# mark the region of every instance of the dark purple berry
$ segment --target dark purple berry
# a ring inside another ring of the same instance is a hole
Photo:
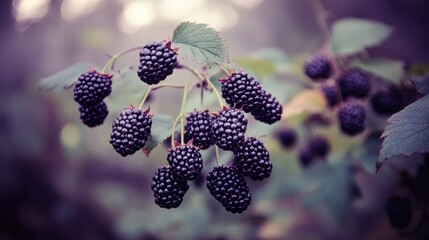
[[[386,115],[393,114],[397,112],[402,109],[404,102],[403,97],[401,93],[398,88],[394,87],[390,87],[388,90],[380,91],[377,92],[372,96],[370,101],[373,108],[375,112],[382,115]]]
[[[360,133],[364,131],[365,127],[365,123],[366,113],[364,108],[361,104],[357,102],[352,101],[343,104],[340,109],[338,113],[338,118],[341,130],[344,133],[352,136]]]
[[[183,198],[185,194],[189,188],[187,181],[173,174],[173,171],[170,166],[166,167],[159,168],[155,174],[152,179],[152,183],[151,188],[154,194],[156,204],[163,208],[170,209],[179,207],[182,202]]]
[[[193,112],[188,115],[186,124],[185,129],[185,142],[188,142],[192,140],[193,145],[198,147],[202,149],[206,149],[214,144],[214,140],[212,132],[212,125],[213,117],[207,110],[202,112],[196,111]]]
[[[308,59],[304,66],[304,71],[307,76],[312,79],[315,80],[327,79],[330,78],[333,73],[333,69],[331,61],[327,56],[319,54],[315,54],[317,55],[313,55],[309,60]]]
[[[81,105],[85,107],[93,106],[98,104],[106,97],[111,94],[111,88],[112,82],[111,80],[112,76],[105,74],[99,73],[95,70],[91,70],[80,75],[74,89],[74,100]]]
[[[329,107],[332,107],[339,103],[339,96],[337,87],[333,85],[334,86],[331,86],[325,85],[321,87],[321,91],[325,98],[327,102]]]
[[[246,112],[250,112],[260,108],[261,106],[262,88],[258,81],[248,74],[244,72],[237,72],[232,74],[226,79],[222,79],[222,86],[221,90],[222,92],[222,96],[225,100],[230,106],[235,108],[242,109]]]
[[[290,128],[284,128],[286,129],[282,129],[277,132],[277,137],[283,147],[287,149],[293,147],[297,140],[297,134],[295,130]]]
[[[168,162],[175,174],[181,177],[186,180],[193,180],[197,178],[200,174],[203,167],[203,162],[202,157],[200,153],[196,147],[192,145],[181,145],[171,149],[167,158]]]
[[[412,207],[410,199],[405,197],[390,197],[392,198],[388,199],[387,206],[387,211],[390,222],[392,226],[396,229],[403,229],[407,227],[410,223],[412,219]]]
[[[250,137],[240,146],[235,150],[235,164],[244,176],[249,176],[253,180],[262,180],[269,177],[271,173],[272,169],[272,164],[269,159],[269,153],[261,141],[253,137]]]
[[[171,48],[171,41],[165,44],[160,42],[153,42],[146,45],[141,49],[140,54],[139,64],[138,68],[137,73],[140,79],[144,82],[150,85],[157,84],[168,76],[172,74],[175,67],[176,67],[177,63],[176,51]]]
[[[112,125],[112,132],[110,138],[110,142],[115,150],[124,157],[133,154],[144,147],[151,133],[152,120],[152,116],[145,112],[133,107],[130,107],[121,112],[119,116],[115,120]]]
[[[268,124],[272,124],[280,120],[283,112],[283,108],[279,101],[273,96],[269,93],[264,91],[262,95],[261,102],[261,108],[251,112],[255,119],[264,123]]]
[[[344,99],[350,97],[361,98],[365,98],[369,93],[371,88],[371,84],[370,83],[369,78],[366,73],[358,69],[351,69],[342,75],[339,80],[339,84],[341,88],[342,95]]]
[[[213,123],[212,131],[215,142],[217,146],[224,150],[233,150],[244,142],[245,138],[245,133],[247,129],[247,124],[248,122],[244,115],[242,111],[235,109],[229,109],[225,108],[214,118]]]
[[[84,124],[88,126],[89,127],[93,127],[97,126],[102,125],[108,114],[108,110],[106,105],[103,101],[98,104],[93,106],[87,107],[79,106],[80,118]]]
[[[313,163],[316,158],[313,152],[308,148],[302,148],[304,149],[300,149],[298,153],[298,158],[300,163],[303,168],[305,168],[309,167]]]
[[[207,187],[210,193],[215,199],[221,203],[226,210],[232,213],[242,213],[247,209],[251,202],[251,195],[245,179],[235,167],[217,166],[212,171],[208,173],[207,178]]]
[[[318,157],[322,158],[326,157],[330,150],[330,146],[329,142],[326,137],[320,136],[314,136],[308,140],[308,148],[311,149],[311,150],[316,157]]]

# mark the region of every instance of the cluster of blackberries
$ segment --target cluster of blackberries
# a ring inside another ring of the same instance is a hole
[[[282,106],[276,98],[262,88],[259,82],[250,75],[242,71],[240,72],[234,72],[226,78],[220,80],[222,83],[222,96],[231,107],[237,108],[253,115],[255,119],[268,124],[272,124],[280,120],[283,110]]]
[[[84,124],[90,127],[94,127],[102,124],[109,113],[106,105],[103,99],[110,95],[112,82],[111,80],[112,76],[110,75],[100,73],[95,70],[91,70],[80,75],[75,86],[74,91],[74,99],[79,105],[80,118]]]
[[[323,136],[318,135],[310,138],[307,143],[306,146],[299,151],[298,156],[300,163],[303,168],[306,168],[310,166],[319,160],[326,160],[327,155],[330,151],[330,145],[328,139]]]

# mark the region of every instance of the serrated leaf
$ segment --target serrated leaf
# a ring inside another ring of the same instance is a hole
[[[151,151],[171,135],[173,126],[173,119],[171,116],[165,115],[155,115],[152,119],[152,125],[151,134],[143,150],[143,152],[147,155],[149,155]]]
[[[391,27],[385,24],[373,21],[360,19],[349,18],[347,19],[342,19],[337,21],[333,24],[331,40],[331,49],[334,54],[342,55],[346,55],[356,53],[361,51],[368,47],[374,46],[379,44],[383,41],[389,37],[392,32]]]
[[[429,75],[426,75],[421,79],[415,82],[415,85],[418,92],[422,94],[429,94]]]
[[[57,93],[62,90],[70,88],[77,81],[79,76],[90,68],[93,64],[85,62],[81,62],[73,65],[50,76],[44,78],[40,80],[39,87],[40,89],[46,91],[51,91]]]
[[[429,152],[429,95],[424,97],[411,104],[401,111],[391,116],[388,120],[389,125],[386,128],[382,136],[384,138],[380,155],[380,161],[383,161],[394,155],[410,155],[414,153],[424,153]]]
[[[393,60],[385,59],[370,59],[368,60],[357,60],[353,61],[351,65],[357,67],[374,74],[379,76],[387,80],[389,80],[396,84],[400,83],[405,74],[403,66],[404,65],[402,61]]]
[[[190,58],[199,63],[206,65],[210,67],[217,63],[223,63],[228,61],[228,51],[223,41],[215,30],[206,24],[200,24],[188,22],[182,22],[175,30],[171,41],[179,48],[179,55],[185,58]]]

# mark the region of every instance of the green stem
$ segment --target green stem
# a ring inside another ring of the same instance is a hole
[[[185,82],[184,89],[184,90],[182,102],[180,114],[181,116],[181,143],[183,146],[184,142],[184,115],[186,100],[188,95],[188,91],[189,82],[191,78],[190,78]]]
[[[168,87],[172,88],[176,88],[180,89],[184,88],[184,85],[173,84],[169,84],[165,83],[167,84],[161,84],[154,86],[152,90],[156,90],[162,88]]]
[[[171,138],[171,147],[174,148],[174,139],[175,131],[178,121],[182,116],[182,114],[179,114],[176,118],[174,122],[173,127]]]
[[[102,73],[106,73],[107,74],[109,69],[113,69],[113,67],[117,59],[123,55],[133,51],[139,50],[142,48],[140,47],[133,47],[135,48],[131,48],[118,53],[112,56],[109,60],[104,66],[102,70]]]
[[[142,108],[151,91],[154,87],[154,85],[150,85],[147,90],[145,94],[140,102],[138,109],[142,110]]]
[[[219,150],[217,145],[215,145],[215,157],[217,166],[219,166]]]

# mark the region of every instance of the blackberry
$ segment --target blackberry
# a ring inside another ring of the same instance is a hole
[[[342,75],[339,80],[339,84],[341,88],[342,95],[344,99],[350,97],[360,98],[364,98],[368,95],[371,88],[371,85],[368,76],[362,71],[358,69],[351,69]]]
[[[366,114],[365,110],[363,106],[357,102],[351,101],[353,102],[348,102],[342,105],[338,113],[338,118],[341,130],[344,133],[352,136],[360,133],[364,131],[365,127],[365,122]]]
[[[310,78],[314,80],[328,79],[332,75],[333,71],[333,69],[331,61],[327,56],[319,54],[316,54],[311,57],[304,65],[304,71],[306,75]]]
[[[392,86],[387,90],[383,91],[379,91],[377,92],[372,96],[370,101],[373,108],[376,113],[383,115],[393,114],[397,112],[402,109],[404,103],[403,102],[403,97],[401,93],[398,88]]]
[[[189,188],[189,186],[186,180],[174,175],[171,167],[167,167],[158,168],[158,169],[152,179],[152,183],[151,188],[154,194],[155,199],[155,203],[161,207],[166,209],[175,208],[179,207],[182,202],[183,198],[185,194]]]
[[[215,142],[217,146],[224,150],[233,150],[244,142],[245,134],[247,127],[248,122],[244,115],[242,111],[234,109],[225,108],[214,118],[212,128],[212,132]]]
[[[276,98],[269,93],[264,91],[262,95],[262,99],[261,101],[262,103],[261,108],[251,112],[255,119],[264,123],[268,124],[272,124],[280,120],[283,112],[283,108],[282,106]]]
[[[336,86],[332,86],[324,85],[320,89],[325,98],[327,102],[329,107],[332,107],[339,103],[338,93],[338,90]]]
[[[269,160],[269,153],[261,141],[253,137],[250,137],[240,146],[236,149],[235,154],[235,161],[236,165],[240,171],[244,176],[249,176],[253,180],[262,180],[269,177],[271,173],[272,169],[272,164]]]
[[[74,89],[74,100],[81,105],[85,107],[93,106],[98,104],[106,97],[111,94],[111,88],[112,82],[111,80],[112,76],[110,75],[99,73],[95,70],[91,70],[80,75]]]
[[[296,143],[297,139],[297,135],[294,129],[293,129],[285,128],[287,129],[282,129],[277,132],[277,137],[281,144],[284,148],[291,148]]]
[[[175,174],[187,180],[193,180],[197,178],[200,174],[203,167],[203,162],[202,157],[200,153],[195,146],[191,145],[180,145],[175,148],[170,150],[167,159],[168,162]]]
[[[98,104],[90,107],[87,107],[79,106],[80,118],[84,124],[88,126],[89,127],[94,127],[103,124],[103,123],[106,118],[108,114],[108,110],[106,105],[103,101]]]
[[[202,149],[206,149],[213,145],[214,141],[212,133],[212,124],[213,118],[207,110],[202,112],[196,111],[189,114],[187,118],[187,122],[185,128],[185,141],[188,142],[192,140],[192,144]]]
[[[165,44],[156,41],[146,45],[141,49],[140,54],[140,58],[137,73],[140,79],[144,82],[150,85],[157,84],[168,76],[172,74],[175,67],[176,67],[177,63],[176,51],[171,48],[171,42],[168,42]]]
[[[315,158],[314,153],[308,148],[303,148],[302,150],[301,148],[298,154],[298,158],[301,165],[304,168],[308,167],[314,162]]]
[[[261,85],[253,77],[248,74],[244,72],[239,72],[235,73],[232,73],[226,80],[222,80],[222,86],[221,90],[222,92],[222,96],[228,104],[232,107],[242,109],[247,113],[255,110],[261,108],[261,98],[263,91]]]
[[[411,202],[409,198],[397,197],[392,197],[388,200],[387,207],[387,211],[390,222],[392,226],[396,229],[403,229],[407,227],[410,223],[412,219],[412,209]]]
[[[251,202],[251,195],[245,179],[235,167],[220,166],[216,166],[212,171],[208,173],[207,178],[207,187],[210,193],[216,200],[220,202],[227,211],[234,213],[242,213],[247,209]]]
[[[112,125],[112,132],[110,138],[110,142],[115,150],[124,157],[133,154],[144,147],[151,133],[152,120],[152,116],[148,114],[148,111],[144,112],[131,106],[131,107],[124,110],[120,114],[115,120]]]
[[[328,141],[325,137],[321,136],[315,136],[308,140],[308,146],[311,150],[315,156],[323,158],[326,157],[330,150],[330,145]]]

